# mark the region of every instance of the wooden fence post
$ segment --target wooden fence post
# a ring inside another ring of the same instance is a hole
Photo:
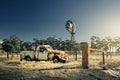
[[[89,67],[89,63],[90,59],[89,61],[90,55],[89,44],[87,42],[83,42],[81,43],[82,51],[82,65],[83,69],[88,69]]]
[[[103,64],[105,64],[105,55],[103,51]]]

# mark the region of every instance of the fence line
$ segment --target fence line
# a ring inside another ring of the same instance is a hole
[[[92,51],[97,52],[101,52],[103,57],[103,64],[105,64],[105,56],[103,55],[105,55],[103,50],[95,49],[90,48],[88,43],[87,42],[83,42],[81,43],[82,51],[82,67],[85,69],[89,68],[90,64],[90,52]]]

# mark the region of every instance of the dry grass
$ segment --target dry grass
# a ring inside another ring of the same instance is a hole
[[[20,62],[19,59],[20,58],[15,56],[17,55],[15,55],[13,60],[8,60],[6,59],[6,55],[0,54],[0,80],[119,80],[120,78],[118,77],[111,76],[111,75],[106,73],[105,70],[102,70],[102,67],[98,66],[93,66],[89,69],[82,69],[81,64],[81,56],[77,57],[80,59],[78,61],[74,61],[74,58],[73,60],[71,55],[70,57],[72,60],[72,61],[65,63],[54,63],[51,61],[44,61],[36,62],[34,61],[30,62],[24,61]],[[107,65],[105,66],[116,67],[120,66],[120,60],[119,56],[115,56],[115,57],[111,59],[109,58],[107,62]],[[95,62],[95,60],[94,60],[90,62],[93,63],[96,65]],[[98,61],[97,64],[99,63]]]

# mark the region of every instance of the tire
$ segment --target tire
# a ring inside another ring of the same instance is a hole
[[[25,59],[27,61],[31,61],[31,58],[28,56],[26,56]]]
[[[54,63],[58,63],[60,60],[58,56],[54,56],[56,57],[53,57],[53,61]]]
[[[19,60],[22,61],[22,59]]]
[[[28,61],[31,61],[31,59],[29,58],[25,59]]]

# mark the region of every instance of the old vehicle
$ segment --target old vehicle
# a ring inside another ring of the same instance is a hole
[[[59,62],[66,62],[68,59],[68,55],[67,51],[55,50],[53,50],[51,46],[47,45],[39,45],[36,49],[35,51],[22,51],[20,54],[20,60],[22,61],[23,60],[32,61],[36,61],[49,60],[53,61],[54,63]]]

